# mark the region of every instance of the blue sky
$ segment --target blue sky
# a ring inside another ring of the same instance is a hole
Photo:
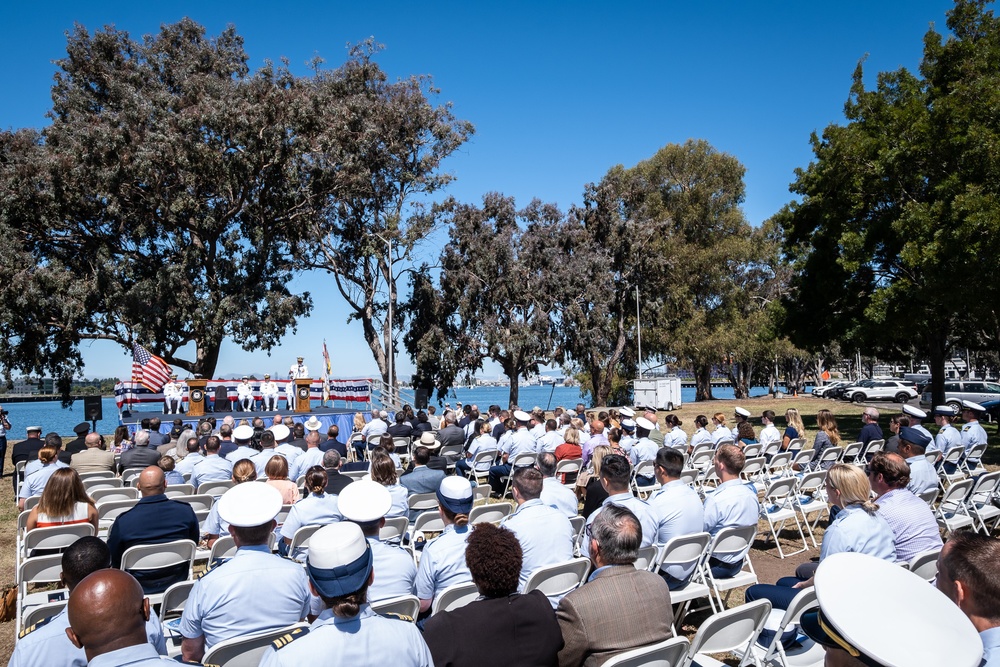
[[[0,12],[0,78],[0,128],[44,127],[55,60],[65,54],[65,33],[77,21],[92,31],[110,23],[137,36],[158,31],[159,26],[190,15],[214,35],[231,23],[244,38],[252,67],[286,56],[297,73],[307,74],[306,61],[319,54],[333,67],[343,61],[346,44],[373,36],[387,48],[376,59],[392,78],[428,73],[458,116],[474,123],[477,134],[444,165],[457,178],[447,192],[465,201],[477,201],[486,191],[500,191],[526,204],[533,196],[566,207],[580,202],[582,189],[617,164],[632,166],[668,143],[700,138],[737,157],[747,169],[745,215],[753,225],[764,221],[787,202],[794,169],[810,162],[809,134],[841,119],[854,67],[867,53],[866,80],[871,84],[877,71],[917,67],[929,23],[944,31],[947,0],[852,2],[504,2],[315,2],[87,2],[5,3]],[[347,313],[329,277],[312,273],[297,280],[295,288],[313,292],[316,309],[271,354],[223,345],[217,375],[285,369],[300,352],[318,371],[322,339],[328,339],[336,377],[371,376],[376,370],[357,323],[346,325]],[[119,346],[97,341],[84,347],[87,376],[127,375],[131,359]],[[396,363],[403,379],[413,370],[403,354]],[[426,251],[435,258],[440,248],[432,244]]]

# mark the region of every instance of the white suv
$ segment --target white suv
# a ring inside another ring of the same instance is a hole
[[[917,398],[918,392],[913,384],[897,380],[870,380],[863,386],[857,385],[846,388],[843,394],[845,399],[855,402],[863,402],[869,400],[890,400],[901,403]]]

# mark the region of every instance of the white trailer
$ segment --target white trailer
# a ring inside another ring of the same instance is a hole
[[[680,377],[662,377],[660,378],[642,378],[634,380],[634,403],[638,406],[652,406],[659,410],[674,410],[682,406],[681,385]]]

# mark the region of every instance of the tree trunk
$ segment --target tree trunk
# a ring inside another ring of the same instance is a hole
[[[737,362],[732,365],[729,375],[730,383],[734,390],[734,399],[745,399],[749,398],[749,392],[746,365],[742,362]]]
[[[946,335],[939,334],[932,337],[929,342],[931,381],[932,405],[935,406],[943,404],[945,399],[944,382],[945,384],[945,364],[947,353],[947,348]]]
[[[712,368],[710,364],[696,364],[695,369],[696,394],[695,401],[701,401],[714,400],[711,383],[712,375]]]
[[[196,361],[191,371],[196,374],[204,378],[213,378],[217,365],[219,357],[221,345],[221,341],[216,342],[211,342],[198,345],[196,355]]]
[[[384,346],[374,325],[373,313],[368,312],[358,314],[362,325],[364,338],[370,349],[376,362],[382,380],[388,387],[390,384],[390,379],[388,376],[388,364]]]

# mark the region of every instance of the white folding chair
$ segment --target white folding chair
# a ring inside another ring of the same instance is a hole
[[[90,494],[92,492],[100,489],[119,488],[123,487],[123,482],[121,478],[107,477],[103,477],[99,478],[93,478],[82,482],[85,490]]]
[[[404,595],[380,600],[371,602],[371,609],[377,613],[384,615],[389,614],[393,614],[415,623],[419,614],[420,600],[414,595]]]
[[[987,443],[983,443],[974,446],[969,449],[968,453],[962,456],[959,464],[962,470],[969,476],[974,475],[981,465],[981,459],[987,448]],[[974,462],[972,466],[968,465],[970,461]]]
[[[655,461],[649,460],[639,462],[632,470],[631,483],[633,491],[637,497],[644,498],[660,488],[660,484],[656,480],[654,472],[655,466]],[[652,477],[654,481],[652,485],[639,486],[637,479],[640,475],[647,478]]]
[[[701,667],[706,667],[724,664],[707,655],[739,651],[748,656],[740,663],[755,662],[751,649],[771,610],[771,603],[767,600],[759,600],[714,614],[702,623],[692,640],[685,665],[696,663]]]
[[[40,495],[34,495],[36,496],[31,496],[25,499],[24,507],[24,511],[28,511],[32,509],[40,503],[41,497]]]
[[[583,458],[576,458],[574,459],[564,459],[557,462],[555,473],[555,478],[565,485],[575,488],[576,479],[583,467]]]
[[[907,566],[910,571],[929,582],[933,582],[936,578],[938,569],[938,558],[942,548],[938,548],[922,552],[912,557]]]
[[[754,456],[756,457],[747,458],[740,474],[741,478],[748,482],[760,482],[766,471],[767,460],[762,456]]]
[[[1000,485],[1000,470],[980,475],[975,481],[966,501],[967,509],[977,523],[976,530],[980,528],[988,537],[1000,522],[1000,508],[993,503]],[[987,521],[993,521],[992,527],[987,526]]]
[[[469,515],[468,524],[473,525],[480,523],[490,523],[497,524],[512,513],[512,504],[505,502],[496,503],[473,507]]]
[[[353,480],[360,480],[369,474],[368,471],[362,470],[356,470],[352,471],[344,471],[339,473]],[[302,476],[300,486],[304,483],[304,476]]]
[[[414,520],[421,513],[432,510],[436,511],[439,506],[439,502],[436,493],[411,494],[408,498],[408,507],[410,514],[414,516]]]
[[[88,494],[95,503],[95,505],[105,502],[124,500],[138,500],[139,496],[139,490],[135,487],[105,487],[88,491]]]
[[[835,446],[824,449],[815,465],[818,468],[822,468],[826,464],[832,465],[840,462],[844,453],[844,448],[839,446]]]
[[[128,468],[122,471],[121,478],[124,485],[132,485],[132,481],[138,477],[139,475],[145,468],[139,467],[131,467],[133,468]]]
[[[80,479],[85,482],[90,479],[109,478],[115,478],[116,474],[112,471],[94,471],[90,472],[78,473]]]
[[[173,584],[163,593],[160,604],[158,618],[167,642],[168,657],[174,657],[180,654],[182,637],[168,622],[180,617],[190,593],[196,582],[191,579]]]
[[[584,533],[587,518],[579,515],[570,518],[570,522],[573,529],[574,539],[573,538],[574,550],[574,554],[580,554],[580,542]]]
[[[133,508],[139,502],[139,498],[129,500],[112,500],[99,503],[96,505],[99,521],[99,527],[102,534],[105,534],[117,517]]]
[[[194,495],[196,490],[192,484],[186,483],[182,484],[174,484],[166,487],[165,494],[168,498],[175,499],[180,496]]]
[[[208,495],[214,497],[220,496],[236,484],[231,480],[217,480],[215,481],[206,481],[198,485],[197,491],[197,495]]]
[[[15,499],[19,497],[19,492],[24,480],[24,471],[28,461],[21,461],[15,464],[14,474],[16,480]]]
[[[711,536],[707,531],[672,538],[660,548],[658,559],[655,565],[651,568],[652,572],[666,572],[679,580],[687,576],[688,583],[681,587],[670,591],[671,604],[678,605],[675,617],[675,631],[680,628],[691,601],[696,599],[707,598],[712,612],[717,611],[710,587],[706,584],[705,561],[708,556],[707,550],[712,540]]]
[[[770,442],[765,445],[760,453],[765,457],[768,461],[781,451],[781,440],[775,440],[777,441]]]
[[[815,549],[820,547],[815,538],[815,530],[825,511],[829,517],[829,506],[825,498],[825,483],[827,475],[827,470],[819,470],[802,475],[799,479],[797,493],[794,501],[795,507],[802,515],[808,533]],[[816,519],[810,524],[809,517],[813,514],[817,514]]]
[[[970,515],[965,499],[974,484],[972,479],[964,479],[955,482],[946,489],[938,506],[934,511],[939,525],[949,534],[962,528],[969,527],[976,528],[975,519]]]
[[[479,484],[473,487],[473,502],[475,503],[481,501],[489,501],[491,491],[491,487],[487,484]]]
[[[825,660],[825,648],[800,633],[796,647],[785,649],[781,640],[785,632],[794,629],[802,614],[816,607],[818,604],[814,588],[808,587],[798,593],[783,614],[772,639],[766,647],[756,642],[750,644],[755,664],[771,665],[783,667],[822,667]],[[743,651],[733,650],[738,655],[745,656]],[[774,615],[776,610],[772,610],[770,615]]]
[[[380,529],[379,536],[380,541],[389,543],[398,544],[402,541],[402,537],[406,534],[409,525],[408,516],[386,518],[384,526]]]
[[[558,605],[558,601],[567,594],[577,588],[585,582],[590,571],[591,563],[588,558],[576,558],[563,562],[537,568],[530,573],[524,587],[523,593],[528,593],[534,590],[539,590],[548,597],[554,608]]]
[[[743,450],[744,455],[746,459],[753,458],[762,455],[763,445],[760,443],[751,443],[744,445]]]
[[[682,665],[688,652],[690,645],[686,637],[675,637],[664,641],[631,650],[620,654],[603,663],[603,667],[678,667]]]
[[[423,512],[417,516],[413,524],[411,534],[411,540],[419,530],[425,533],[438,533],[445,530],[446,525],[439,511],[437,509]]]
[[[477,599],[480,594],[477,587],[474,583],[468,582],[447,587],[432,601],[432,616],[443,611],[450,611],[460,608]]]
[[[718,558],[722,556],[734,556],[738,554],[743,554],[743,568],[732,577],[716,579],[712,573],[710,567],[706,567],[708,574],[708,583],[715,595],[720,609],[726,609],[728,599],[734,589],[759,583],[749,555],[749,550],[756,536],[756,525],[724,528],[715,535],[709,547],[709,555]],[[725,602],[721,595],[724,591],[728,593]]]
[[[470,463],[470,468],[467,472],[467,476],[471,481],[475,481],[477,485],[485,484],[488,479],[489,470],[497,456],[498,449],[488,449],[476,453]]]
[[[794,454],[791,466],[796,470],[808,470],[811,465],[812,459],[815,453],[813,449],[801,450]]]
[[[767,473],[772,479],[775,478],[788,475],[791,471],[792,457],[792,453],[787,451],[775,453],[771,458],[766,467]]]
[[[201,664],[229,667],[257,667],[265,651],[270,647],[273,642],[286,636],[290,639],[306,631],[310,625],[306,623],[298,623],[293,625],[246,635],[222,641],[216,644],[206,651]]]
[[[797,492],[798,480],[795,476],[776,480],[769,485],[765,491],[764,514],[775,542],[780,558],[786,557],[780,544],[779,534],[787,522],[793,521],[799,533],[803,545],[801,549],[787,554],[789,556],[804,552],[809,548],[796,509],[794,499]]]
[[[449,462],[446,467],[448,471],[453,471],[455,467],[455,463],[451,461],[456,461],[463,456],[464,450],[464,444],[450,444],[448,445],[442,445],[437,452],[437,456],[444,458]]]
[[[203,510],[208,512],[214,504],[215,500],[212,495],[206,494],[194,494],[196,495],[179,496],[172,499],[176,501],[187,503],[197,512]]]
[[[917,496],[926,503],[933,509],[934,504],[940,492],[939,488],[933,487],[922,492]]]
[[[61,600],[53,602],[41,604],[30,608],[26,610],[21,621],[23,627],[28,628],[37,623],[47,619],[61,612],[69,600]]]
[[[63,551],[79,539],[86,536],[93,536],[95,532],[93,525],[89,523],[83,523],[37,528],[27,532],[22,540],[23,551],[20,555],[21,561],[32,558],[32,552],[39,551]]]
[[[659,549],[656,545],[648,545],[650,546],[640,548],[637,553],[637,557],[633,564],[637,570],[642,570],[651,571],[658,561]]]
[[[946,451],[937,467],[939,479],[939,484],[942,490],[946,490],[948,486],[958,481],[966,479],[967,475],[960,465],[960,462],[965,450],[963,445],[955,445]],[[953,472],[948,472],[947,468],[952,468]]]
[[[300,527],[296,531],[292,538],[287,552],[290,557],[299,562],[305,562],[307,555],[308,544],[310,539],[313,534],[324,526],[320,524],[315,524]]]
[[[793,457],[796,456],[799,451],[803,449],[806,443],[806,439],[803,437],[799,437],[790,440],[786,450],[793,453]]]
[[[863,465],[867,462],[861,459],[860,456],[866,447],[863,442],[857,441],[849,443],[844,446],[844,450],[841,456],[841,461],[847,463],[852,463],[858,465]]]
[[[510,490],[511,481],[511,477],[514,470],[521,467],[530,467],[536,464],[537,458],[537,454],[530,452],[525,452],[516,455],[512,460],[508,459],[511,464],[511,473],[502,477],[505,481],[504,490],[500,497],[505,498]]]
[[[715,452],[710,442],[696,447],[689,458],[687,467],[697,469],[702,472],[713,464]]]
[[[135,545],[125,550],[122,556],[120,570],[132,573],[159,569],[184,564],[188,565],[186,575],[181,581],[191,578],[193,565],[197,548],[196,543],[191,540],[176,540],[164,543]],[[145,594],[152,604],[159,604],[163,597],[163,593],[156,594]]]
[[[885,442],[884,439],[877,439],[869,442],[868,444],[858,457],[858,461],[862,465],[870,461],[873,456],[879,452],[883,451]]]
[[[15,618],[15,637],[20,631],[23,616],[38,606],[51,603],[50,596],[57,596],[62,592],[64,600],[68,598],[68,592],[64,589],[60,591],[49,591],[39,592],[28,594],[28,588],[32,585],[45,585],[59,582],[62,570],[61,562],[63,557],[59,554],[28,558],[19,564],[17,571],[17,582],[18,588]]]
[[[680,474],[679,480],[683,483],[695,489],[701,471],[697,468],[691,467],[682,470]]]

